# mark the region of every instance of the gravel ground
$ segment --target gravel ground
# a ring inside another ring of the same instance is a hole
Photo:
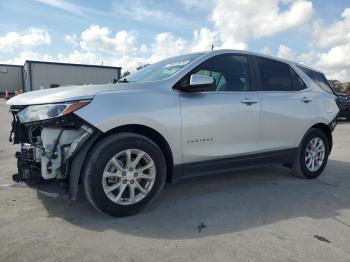
[[[315,180],[303,180],[291,176],[288,169],[278,166],[272,166],[237,172],[231,175],[222,175],[184,180],[175,185],[167,185],[161,196],[154,202],[152,206],[139,215],[126,218],[114,218],[99,214],[89,205],[81,194],[79,199],[71,204],[62,199],[57,187],[54,183],[31,187],[11,182],[11,175],[16,172],[16,163],[13,154],[19,147],[8,144],[8,137],[11,118],[8,112],[8,108],[2,99],[0,108],[0,261],[135,261],[279,261],[350,261],[350,123],[340,123],[334,133],[334,148],[327,166],[322,176]]]

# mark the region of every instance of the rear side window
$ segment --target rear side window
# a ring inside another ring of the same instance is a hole
[[[293,86],[290,68],[287,64],[269,59],[261,58],[257,57],[257,62],[260,74],[260,77],[263,91],[293,91]]]
[[[325,91],[330,93],[334,93],[327,80],[323,73],[317,72],[301,66],[298,66],[304,73],[316,83],[319,87]]]

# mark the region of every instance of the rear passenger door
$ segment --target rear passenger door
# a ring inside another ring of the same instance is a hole
[[[297,147],[305,133],[312,124],[317,115],[318,107],[317,103],[313,100],[312,93],[302,80],[290,66],[286,63],[260,57],[255,57],[255,65],[259,87],[261,94],[261,117],[258,147],[260,151],[270,151],[286,149]]]

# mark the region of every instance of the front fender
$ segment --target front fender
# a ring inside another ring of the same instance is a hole
[[[117,127],[127,125],[142,125],[154,129],[162,135],[168,143],[172,152],[175,165],[182,162],[181,137],[181,121],[179,96],[177,92],[166,90],[162,92],[158,90],[157,91],[147,90],[132,90],[122,91],[106,92],[96,95],[89,105],[75,112],[80,117],[103,132],[107,132]]]

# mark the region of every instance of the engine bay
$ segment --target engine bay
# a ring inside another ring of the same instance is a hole
[[[94,128],[90,126],[83,120],[74,114],[70,114],[50,119],[25,123],[21,123],[18,113],[25,108],[12,106],[9,111],[13,114],[12,129],[10,135],[9,141],[15,144],[20,144],[20,151],[16,152],[18,173],[13,176],[13,181],[18,182],[35,183],[41,180],[46,180],[55,179],[63,181],[68,179],[70,172],[70,167],[71,161],[80,148],[84,143],[94,132]]]

